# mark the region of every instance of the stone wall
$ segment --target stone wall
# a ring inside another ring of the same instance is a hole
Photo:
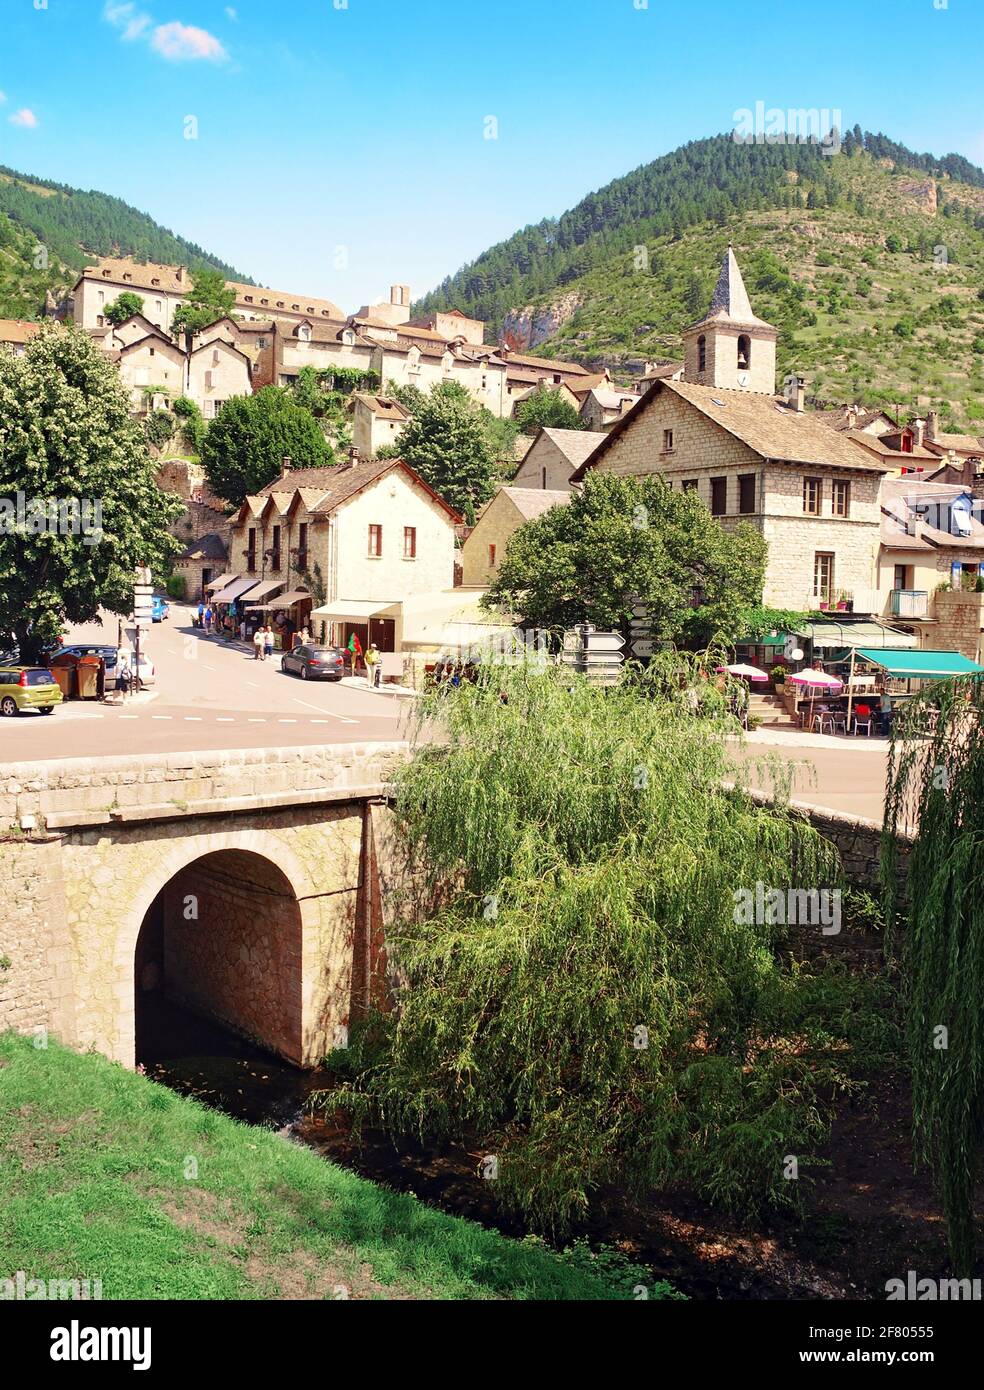
[[[59,1036],[71,1036],[74,1029],[74,1004],[72,990],[72,950],[65,919],[61,847],[59,838],[46,836],[5,838],[0,831],[0,883],[3,893],[3,906],[0,910],[0,1028],[11,1028],[21,1032],[48,1030]]]
[[[933,599],[933,608],[936,624],[931,631],[921,633],[925,646],[938,650],[957,650],[974,662],[979,661],[981,652],[982,621],[984,617],[984,594],[959,590],[937,592]]]

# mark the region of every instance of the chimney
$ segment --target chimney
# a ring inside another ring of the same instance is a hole
[[[179,284],[184,284],[184,266],[178,266],[175,271],[175,277]]]
[[[805,380],[797,374],[789,374],[785,380],[785,398],[788,406],[798,413],[803,413],[805,398]]]
[[[913,432],[914,430],[913,445],[915,448],[922,447],[925,435],[926,423],[922,418],[916,417],[913,421]]]
[[[936,439],[939,433],[939,413],[935,410],[931,410],[928,414],[924,436],[925,440],[932,441]]]
[[[852,403],[847,408],[847,424],[850,431],[858,428],[858,409],[857,405]]]
[[[281,480],[285,479],[292,466],[292,459],[288,456],[284,456],[282,459],[282,463]]]

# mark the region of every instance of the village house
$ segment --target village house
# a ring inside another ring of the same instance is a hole
[[[27,344],[39,331],[39,324],[16,320],[0,319],[0,348],[5,348],[16,356],[22,356]]]
[[[500,488],[483,510],[462,547],[462,586],[467,587],[486,587],[492,583],[504,558],[508,541],[520,527],[555,506],[569,504],[571,490],[549,490],[508,486]]]
[[[553,491],[570,491],[572,476],[603,440],[604,433],[581,430],[543,428],[537,433],[511,482],[514,488],[529,489],[536,488]]]
[[[397,401],[389,397],[358,392],[350,397],[349,408],[352,418],[352,444],[357,455],[367,458],[374,458],[382,447],[396,445],[410,418],[410,412]]]
[[[874,612],[878,608],[877,565],[881,528],[880,487],[890,465],[805,410],[803,381],[791,377],[785,396],[775,396],[776,329],[754,315],[733,251],[728,248],[708,314],[684,331],[684,377],[656,379],[641,400],[612,427],[600,445],[571,478],[576,485],[591,468],[638,477],[656,473],[677,489],[694,489],[726,529],[745,521],[760,531],[770,547],[763,594],[766,605],[803,611],[832,606],[843,597],[858,611]]]
[[[242,601],[247,607],[261,603],[267,611],[290,614],[295,626],[313,620],[322,639],[345,646],[354,631],[364,648],[372,641],[385,653],[400,653],[404,641],[403,603],[413,597],[445,592],[454,588],[455,530],[461,519],[416,473],[400,460],[352,460],[332,468],[286,470],[258,494],[245,500],[230,524],[229,572],[244,585]]]

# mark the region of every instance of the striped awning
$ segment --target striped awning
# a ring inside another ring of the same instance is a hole
[[[268,598],[284,587],[284,580],[269,580],[258,583],[248,594],[249,602],[246,609],[262,608],[268,606],[261,601]]]
[[[212,600],[213,604],[228,604],[252,590],[258,583],[255,577],[247,576],[235,579],[223,589],[213,595]]]
[[[313,595],[306,591],[292,591],[268,602],[263,606],[270,610],[284,610],[304,601],[313,601]]]
[[[239,577],[235,572],[229,572],[222,575],[205,586],[208,591],[212,592],[220,590]]]

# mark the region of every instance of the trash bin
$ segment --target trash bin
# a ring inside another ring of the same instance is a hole
[[[74,677],[74,668],[66,664],[61,666],[51,665],[50,670],[60,688],[63,699],[67,700],[71,698],[75,682]]]
[[[83,699],[95,699],[99,698],[100,672],[103,664],[101,658],[93,656],[85,656],[80,659],[78,667],[78,674],[79,696]]]

